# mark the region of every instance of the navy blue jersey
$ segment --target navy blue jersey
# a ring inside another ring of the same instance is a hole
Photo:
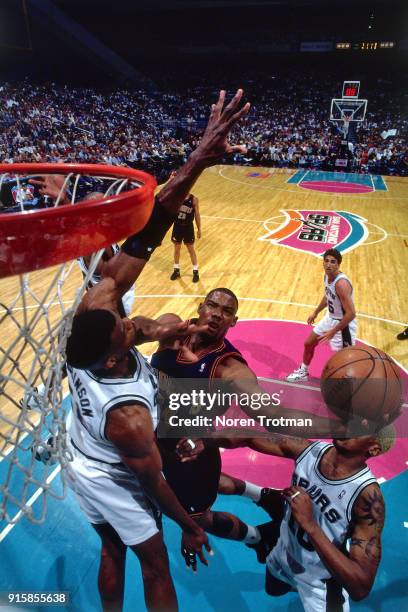
[[[195,214],[193,202],[194,202],[194,197],[191,193],[185,200],[181,206],[177,215],[174,226],[185,226],[193,223],[194,218]]]
[[[176,428],[162,429],[167,421],[167,412],[175,409],[169,403],[169,399],[177,395],[188,393],[192,398],[192,392],[209,392],[215,395],[222,386],[225,391],[230,391],[230,384],[222,383],[221,379],[216,377],[217,368],[222,362],[231,357],[245,364],[246,362],[239,350],[234,347],[226,338],[206,349],[196,363],[185,359],[182,351],[166,349],[157,352],[152,356],[151,364],[157,372],[159,384],[159,395],[158,400],[162,417],[158,432],[160,437],[177,437],[177,432]],[[205,404],[192,402],[188,405],[184,404],[177,408],[177,415],[191,417],[199,414],[209,417],[225,413],[230,406],[228,402],[216,402],[208,412]],[[201,423],[203,433],[208,427],[208,423]],[[186,345],[190,343],[190,338],[186,338]],[[200,428],[194,427],[195,432]],[[195,318],[190,322],[196,322]]]
[[[153,354],[151,361],[151,365],[160,372],[165,373],[168,377],[191,379],[196,378],[212,380],[215,376],[217,367],[227,358],[232,357],[240,361],[245,364],[248,364],[240,352],[225,338],[220,341],[218,345],[211,347],[202,355],[198,361],[193,363],[184,359],[182,351],[177,351],[169,349],[164,349]],[[187,338],[186,342],[187,346],[191,338]],[[197,322],[193,319],[192,322]]]
[[[168,406],[168,397],[170,392],[184,390],[177,384],[187,384],[186,390],[191,391],[192,388],[210,390],[212,381],[216,376],[217,367],[227,358],[232,357],[246,364],[245,360],[239,351],[225,338],[204,352],[198,361],[193,363],[185,360],[181,351],[166,349],[157,352],[152,356],[151,364],[157,372],[159,383],[158,403],[162,412],[157,434],[157,442],[163,462],[163,473],[185,510],[191,515],[203,513],[212,506],[217,496],[221,467],[221,457],[218,447],[206,444],[205,437],[214,428],[210,426],[194,426],[194,435],[203,438],[205,448],[195,461],[181,463],[175,449],[179,439],[173,431],[167,425],[165,416]],[[187,406],[177,412],[192,417],[197,414],[195,406]],[[228,406],[223,406],[221,411],[228,410]],[[173,379],[183,379],[176,383]],[[191,342],[189,337],[185,343]]]

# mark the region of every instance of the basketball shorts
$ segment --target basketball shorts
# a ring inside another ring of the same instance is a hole
[[[353,319],[344,329],[336,333],[330,341],[330,345],[333,351],[338,351],[348,346],[351,346],[355,344],[356,330],[356,319]],[[327,313],[324,318],[314,327],[314,333],[319,336],[332,329],[338,324],[339,320],[331,318]]]
[[[177,243],[185,242],[183,244],[192,244],[195,242],[195,238],[194,227],[192,223],[183,226],[175,224],[173,227],[173,230],[171,238],[172,242]]]
[[[177,443],[177,440],[163,439],[157,439],[163,461],[163,473],[169,485],[175,493],[183,508],[191,515],[203,513],[212,506],[217,496],[221,470],[221,456],[218,448],[207,447],[195,461],[181,463],[174,452],[169,452],[169,443]]]
[[[92,524],[100,524],[109,523],[116,531],[124,544],[130,546],[139,544],[151,538],[161,529],[161,512],[145,494],[135,474],[126,469],[89,459],[72,448],[73,461],[68,463],[67,476],[68,484],[73,491],[82,510]]]
[[[269,564],[266,570],[265,589],[266,593],[274,597],[280,596],[292,591],[297,591],[302,603],[305,612],[350,612],[349,599],[347,592],[343,589],[332,579],[322,582],[322,587],[313,586],[293,579],[291,581],[284,573],[280,574],[280,571],[276,566],[272,572]]]

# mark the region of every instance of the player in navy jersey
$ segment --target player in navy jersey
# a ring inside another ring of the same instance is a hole
[[[255,374],[249,367],[241,354],[225,337],[228,329],[237,323],[238,300],[233,292],[225,288],[219,288],[211,291],[199,307],[197,319],[192,319],[196,324],[209,326],[206,331],[193,334],[185,340],[184,344],[195,357],[194,362],[179,350],[174,350],[159,345],[159,349],[152,357],[151,364],[158,372],[159,386],[165,391],[161,409],[165,423],[158,428],[158,443],[162,455],[164,474],[183,506],[207,532],[223,537],[245,541],[256,545],[263,537],[262,529],[256,529],[242,523],[236,516],[210,511],[217,495],[221,471],[221,461],[218,446],[229,447],[229,440],[212,439],[209,435],[213,431],[211,427],[196,427],[195,431],[200,442],[180,440],[171,433],[171,427],[167,427],[169,410],[165,403],[167,390],[175,388],[171,379],[186,379],[195,381],[200,388],[209,390],[214,381],[224,380],[237,395],[266,393],[259,385]],[[315,423],[322,433],[326,431],[328,435],[336,428],[338,432],[344,432],[343,424],[316,417]],[[180,321],[176,314],[167,314],[157,320],[166,323]],[[283,410],[281,406],[268,406],[268,415],[281,415]],[[191,462],[180,462],[180,443],[185,457],[194,458]],[[306,413],[291,409],[290,416],[305,417]],[[194,414],[194,406],[186,406],[187,413]],[[186,452],[186,444],[192,445],[191,452]],[[247,414],[254,415],[249,406]],[[286,433],[293,433],[286,427]],[[185,547],[187,557],[190,551]],[[228,409],[228,405],[223,407],[224,411]]]
[[[182,205],[173,226],[171,239],[174,244],[174,270],[170,277],[171,281],[180,278],[180,256],[181,246],[183,242],[188,250],[193,267],[193,283],[199,282],[199,272],[197,256],[194,246],[195,241],[194,224],[194,219],[197,226],[197,238],[201,239],[201,221],[198,198],[190,193]],[[174,176],[177,172],[173,172],[170,177]]]
[[[325,273],[324,281],[325,293],[320,303],[306,321],[310,326],[315,320],[318,314],[327,307],[327,313],[305,340],[304,345],[303,361],[301,365],[285,378],[288,382],[308,381],[309,375],[308,368],[313,358],[315,349],[318,344],[324,342],[330,342],[331,350],[338,351],[355,343],[356,331],[356,316],[353,298],[353,289],[350,279],[340,271],[342,256],[338,250],[330,248],[323,255],[323,265]]]

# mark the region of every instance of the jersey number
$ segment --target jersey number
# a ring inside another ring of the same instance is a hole
[[[314,547],[309,540],[307,535],[303,529],[298,525],[293,516],[293,514],[291,514],[288,525],[291,531],[296,538],[301,547],[309,551],[314,551]]]
[[[330,313],[333,314],[334,312],[334,308],[333,303],[329,300],[327,300],[327,306]]]

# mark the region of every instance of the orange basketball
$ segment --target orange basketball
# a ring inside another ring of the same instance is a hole
[[[382,351],[373,347],[365,346],[354,346],[342,350],[334,354],[325,365],[321,379],[321,390],[327,406],[331,411],[345,421],[350,422],[353,417],[358,416],[366,419],[372,424],[381,425],[384,421],[384,415],[388,415],[386,422],[390,423],[398,416],[402,402],[402,383],[399,368],[392,358]]]

